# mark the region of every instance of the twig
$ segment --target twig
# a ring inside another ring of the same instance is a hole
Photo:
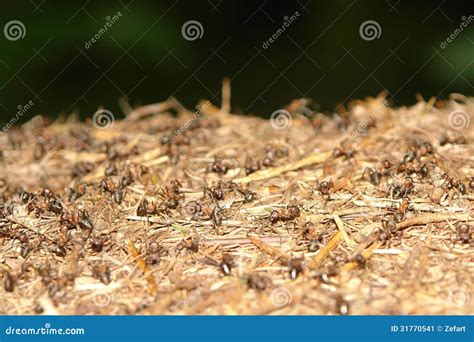
[[[256,172],[246,177],[236,179],[234,182],[239,183],[245,184],[253,181],[257,181],[276,177],[284,173],[291,171],[297,170],[303,167],[310,166],[310,165],[323,163],[331,154],[331,152],[322,152],[297,161],[283,166],[277,167]]]
[[[130,254],[134,257],[136,262],[138,266],[142,271],[144,273],[149,285],[148,290],[148,291],[151,295],[155,295],[157,292],[157,285],[154,277],[150,272],[147,265],[146,261],[142,259],[133,242],[129,239],[126,239],[125,243],[126,241],[127,248]]]

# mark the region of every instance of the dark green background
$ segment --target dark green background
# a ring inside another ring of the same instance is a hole
[[[232,78],[233,108],[237,111],[265,116],[296,98],[309,96],[321,105],[322,110],[332,111],[338,103],[379,93],[384,88],[390,92],[396,105],[414,103],[416,93],[444,98],[453,91],[474,95],[474,21],[443,50],[439,47],[463,21],[462,17],[474,14],[474,1],[382,1],[343,0],[323,1],[310,0],[290,1],[129,1],[38,1],[2,1],[0,15],[0,116],[3,123],[10,119],[20,105],[33,101],[35,105],[23,116],[22,121],[39,113],[50,116],[78,111],[83,118],[91,116],[101,105],[121,117],[117,99],[126,95],[132,106],[162,101],[172,94],[191,109],[201,97],[219,103],[221,80],[225,75]],[[9,20],[20,20],[26,27],[25,38],[10,42],[3,36],[3,27]],[[188,42],[181,36],[181,27],[187,20],[198,20],[204,28],[203,38]],[[366,20],[376,20],[383,32],[378,40],[366,41],[359,36],[359,25]],[[282,24],[285,16],[291,16],[296,10],[302,15],[268,48],[263,50],[262,45]],[[124,15],[88,50],[83,45],[105,24],[107,16],[113,16],[118,10]]]

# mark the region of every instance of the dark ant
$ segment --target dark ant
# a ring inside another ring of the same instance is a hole
[[[253,273],[249,275],[248,275],[246,280],[248,288],[260,291],[264,291],[267,287],[271,286],[271,280],[267,276],[261,275],[257,273]]]
[[[392,208],[391,209],[395,211],[394,215],[393,216],[394,220],[398,223],[403,221],[405,218],[406,212],[411,209],[410,200],[406,197],[402,199],[401,203],[397,206],[396,202],[392,204]]]
[[[355,151],[352,149],[345,146],[347,144],[341,144],[341,146],[337,147],[333,150],[333,156],[336,158],[343,156],[349,159],[354,157]]]
[[[471,242],[472,241],[473,229],[466,224],[462,223],[459,223],[457,227],[457,232],[459,240],[463,243],[465,243],[467,244]]]
[[[444,133],[441,137],[439,142],[440,146],[443,146],[447,144],[457,144],[462,145],[467,144],[467,140],[465,136],[461,134],[452,135],[450,134]]]
[[[249,175],[261,169],[262,167],[262,165],[260,161],[256,161],[256,163],[252,158],[248,157],[246,158],[245,167],[244,166],[246,175]]]
[[[311,252],[315,252],[319,250],[320,246],[320,241],[317,239],[313,239],[309,241],[308,246],[308,251]]]
[[[119,189],[116,189],[112,194],[112,198],[115,203],[120,204],[122,203],[124,198],[124,194],[123,190]]]
[[[185,208],[186,208],[186,212],[192,215],[193,219],[194,218],[202,213],[202,206],[199,202],[195,201],[192,201],[188,202]]]
[[[353,259],[354,261],[359,267],[364,268],[366,267],[367,261],[365,257],[362,254],[358,253],[358,255],[357,253]]]
[[[85,183],[81,183],[74,187],[67,188],[67,193],[68,199],[70,202],[74,202],[75,201],[79,198],[83,196],[86,192],[87,187]]]
[[[289,149],[276,147],[272,145],[266,145],[264,149],[266,158],[267,158],[272,161],[276,159],[288,156],[288,150]]]
[[[160,194],[164,199],[163,203],[160,204],[161,209],[165,208],[165,212],[168,209],[176,209],[179,205],[179,200],[183,197],[180,188],[181,188],[181,184],[178,180],[174,180],[170,182],[169,186],[166,186],[164,190],[162,189],[160,192]]]
[[[147,216],[152,214],[155,213],[156,209],[156,205],[152,203],[149,203],[147,199],[145,198],[143,198],[143,199],[139,204],[137,208],[137,215],[140,216]]]
[[[404,161],[399,164],[397,168],[397,172],[400,173],[404,172],[406,175],[410,175],[416,173],[416,169],[414,164],[412,163],[414,162],[406,162]]]
[[[86,174],[90,173],[94,168],[94,164],[90,162],[81,162],[77,164],[72,168],[71,175],[74,178],[79,178]]]
[[[190,237],[180,241],[177,246],[177,250],[181,250],[185,248],[195,253],[198,251],[199,247],[199,242],[196,238]]]
[[[334,186],[334,185],[331,178],[329,181],[323,181],[317,184],[317,190],[323,195],[329,195],[330,191]]]
[[[61,214],[60,221],[60,223],[66,225],[69,229],[73,229],[77,224],[81,229],[90,231],[93,229],[93,225],[88,214],[85,210],[80,209],[76,212],[72,213],[65,213]]]
[[[288,265],[288,269],[289,275],[291,280],[295,280],[298,276],[299,274],[303,272],[303,263],[301,259],[294,259],[290,261]]]
[[[80,228],[84,230],[91,230],[93,229],[93,225],[88,214],[85,210],[78,210],[78,222],[77,222]]]
[[[245,188],[240,187],[236,189],[243,197],[243,203],[248,203],[252,202],[256,199],[257,195],[256,193],[249,190]]]
[[[428,142],[424,141],[425,142],[422,142],[421,146],[418,147],[418,151],[417,151],[420,156],[425,156],[429,154],[433,154],[434,150],[432,144]]]
[[[15,280],[14,278],[9,271],[5,270],[2,270],[3,278],[3,286],[6,292],[13,292],[15,287]]]
[[[279,221],[288,221],[296,219],[300,215],[300,211],[298,207],[293,205],[290,205],[286,208],[272,211],[269,217],[271,223],[275,223]]]
[[[234,266],[234,262],[232,256],[229,254],[223,254],[222,259],[219,265],[219,267],[222,273],[227,276],[231,274],[231,270]]]
[[[369,182],[373,185],[378,185],[380,184],[380,180],[381,174],[373,168],[371,168],[367,167],[364,171],[362,175],[362,178],[365,178],[366,175],[370,176],[368,178]]]
[[[105,239],[104,237],[99,235],[100,236],[94,236],[92,237],[90,242],[91,246],[91,248],[94,252],[99,253],[103,250]]]
[[[107,285],[111,282],[111,277],[110,268],[107,264],[106,262],[102,261],[96,263],[93,267],[92,272],[93,277],[100,280],[103,283]]]
[[[222,218],[220,214],[221,214],[222,210],[219,206],[215,205],[209,217],[211,219],[213,227],[215,228],[221,225],[222,223]]]
[[[337,295],[335,302],[335,309],[337,314],[344,315],[349,315],[350,313],[350,306],[348,302],[344,299],[342,295]]]
[[[404,183],[402,185],[392,184],[390,186],[388,190],[387,195],[390,194],[390,198],[395,199],[399,199],[405,197],[414,191],[414,183],[412,178],[410,177],[405,177]]]
[[[408,154],[407,152],[403,158],[403,163],[408,163],[413,162],[416,158],[416,152],[414,151],[409,151]]]
[[[50,247],[50,251],[59,257],[65,257],[67,253],[65,247],[58,244],[54,244]]]
[[[122,186],[121,179],[116,177],[112,178],[106,178],[102,179],[99,185],[99,187],[102,191],[112,193],[121,188]]]
[[[161,256],[161,248],[158,243],[153,241],[148,244],[146,252],[146,259],[147,263],[152,265],[157,264],[160,262]]]
[[[423,178],[424,178],[428,177],[429,173],[429,169],[427,164],[425,163],[420,167],[419,172],[420,176]]]
[[[104,174],[106,177],[109,176],[116,175],[118,174],[118,170],[115,164],[111,163],[113,164],[111,164],[105,168],[104,173]]]
[[[397,229],[396,223],[397,223],[394,217],[394,215],[387,215],[383,218],[382,222],[382,226],[381,230],[379,227],[379,235],[378,237],[380,241],[384,243],[390,240],[393,235],[397,235],[399,233]]]
[[[229,169],[229,166],[220,160],[215,160],[207,169],[208,172],[211,172],[221,174],[226,174]]]
[[[205,192],[207,192],[210,194],[212,199],[217,200],[223,200],[225,196],[225,192],[223,188],[223,184],[222,181],[219,181],[217,185],[213,186],[210,188],[205,188]]]
[[[48,209],[56,214],[61,214],[63,211],[63,207],[61,203],[56,199],[52,199],[48,204]]]

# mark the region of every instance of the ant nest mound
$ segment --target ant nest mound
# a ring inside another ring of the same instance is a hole
[[[382,96],[355,101],[329,115],[314,111],[308,99],[296,100],[267,119],[231,114],[227,103],[220,109],[205,101],[190,112],[174,100],[138,108],[121,120],[109,115],[107,122],[95,115],[93,121],[58,120],[52,123],[39,116],[19,127],[13,127],[0,137],[0,314],[385,314],[472,314],[474,167],[474,99],[454,94],[447,101],[421,99],[411,107],[395,107]]]

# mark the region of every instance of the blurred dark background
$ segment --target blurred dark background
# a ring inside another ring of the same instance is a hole
[[[31,100],[33,104],[21,118],[22,122],[37,114],[52,116],[79,112],[82,118],[90,117],[101,105],[120,118],[119,99],[126,98],[132,106],[163,101],[173,95],[190,109],[203,97],[219,105],[222,77],[232,78],[232,102],[234,111],[266,116],[295,98],[308,97],[317,102],[323,111],[333,111],[335,106],[353,99],[376,95],[385,88],[389,92],[395,105],[414,103],[416,93],[444,98],[452,91],[474,96],[474,18],[474,1],[343,0],[321,1],[312,0],[284,1],[205,0],[199,1],[69,1],[32,0],[4,2],[0,5],[0,121],[6,122]],[[182,32],[183,25],[191,20],[199,22],[197,39],[188,41]],[[377,22],[376,37],[362,37],[359,31],[361,24],[369,20]],[[14,20],[21,22],[16,33],[7,31],[7,24]],[[95,43],[90,41],[95,35],[100,36]],[[276,39],[271,43],[267,42],[275,33]]]

